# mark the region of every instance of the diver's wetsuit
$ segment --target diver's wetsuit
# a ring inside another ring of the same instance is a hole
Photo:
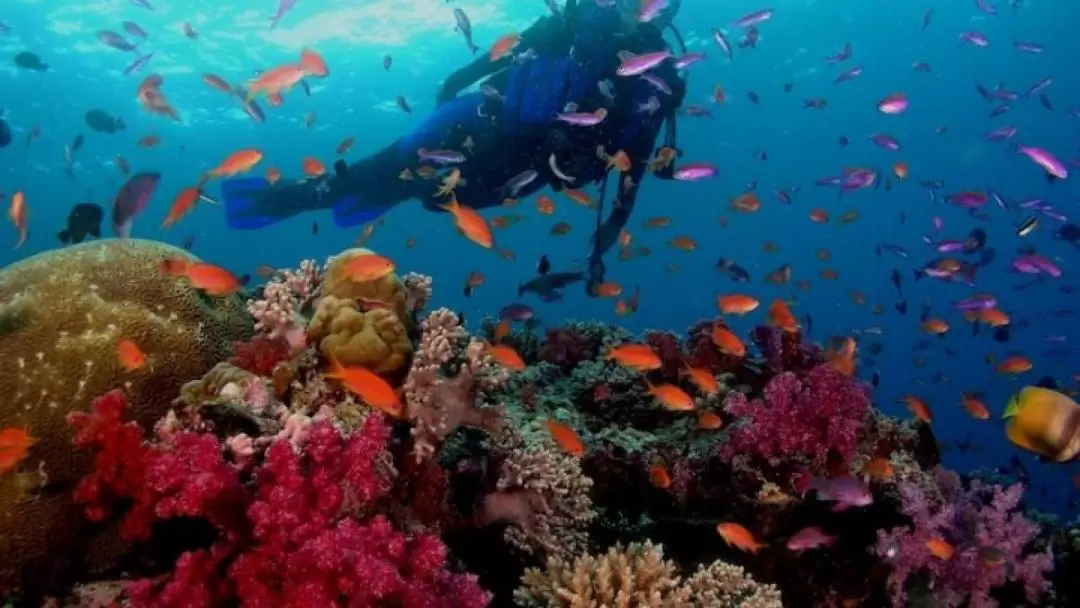
[[[569,2],[565,17],[543,17],[523,32],[515,53],[493,62],[484,54],[450,76],[439,91],[436,110],[411,133],[373,155],[347,167],[339,162],[334,173],[323,178],[267,187],[264,180],[236,180],[223,184],[228,221],[233,228],[258,228],[303,211],[331,208],[337,225],[346,226],[367,222],[396,204],[415,197],[431,210],[446,200],[433,197],[439,180],[400,177],[403,169],[421,166],[418,149],[465,151],[466,161],[457,165],[465,181],[454,190],[458,201],[477,209],[499,205],[509,193],[501,187],[528,168],[540,175],[516,194],[523,198],[547,186],[579,188],[604,178],[608,167],[596,152],[601,145],[609,155],[622,149],[632,161],[631,170],[612,184],[614,195],[610,214],[597,233],[592,257],[602,278],[601,255],[613,245],[632,210],[638,188],[665,120],[672,120],[685,94],[685,84],[669,61],[650,71],[672,89],[668,95],[641,77],[617,77],[618,52],[646,53],[667,48],[660,31],[652,25],[639,25],[633,32],[622,32],[618,12],[587,2],[580,6]],[[601,123],[591,127],[569,125],[555,118],[571,101],[584,113],[605,107],[609,113]],[[486,77],[481,92],[457,96],[458,91]],[[614,101],[604,95],[598,85],[606,79],[613,85]],[[561,174],[575,178],[567,184],[550,169],[551,155]],[[644,110],[654,96],[658,107]]]
[[[0,148],[7,147],[11,142],[12,138],[10,129],[5,121],[0,117]],[[0,111],[0,115],[2,115],[2,111]]]

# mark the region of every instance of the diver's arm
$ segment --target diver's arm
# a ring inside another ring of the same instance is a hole
[[[489,54],[485,52],[465,66],[452,73],[441,86],[437,94],[436,103],[440,105],[456,97],[459,92],[484,78],[509,67],[515,59],[511,53],[495,61],[491,61]],[[545,35],[549,30],[553,18],[547,17],[540,19],[522,33],[520,46]]]

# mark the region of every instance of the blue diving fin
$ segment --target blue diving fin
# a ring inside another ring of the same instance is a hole
[[[335,225],[344,228],[359,225],[375,220],[392,207],[390,206],[376,206],[364,205],[357,196],[347,195],[335,203],[332,209]]]
[[[268,180],[261,178],[237,178],[221,182],[222,201],[225,206],[226,221],[230,228],[240,230],[252,230],[267,227],[294,214],[275,214],[272,209],[260,204],[260,198],[271,186]]]

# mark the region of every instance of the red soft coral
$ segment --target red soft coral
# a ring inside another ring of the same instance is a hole
[[[548,329],[544,341],[538,352],[538,360],[562,367],[563,371],[568,371],[580,363],[593,358],[596,354],[590,350],[589,342],[575,330],[563,328]]]
[[[209,549],[184,552],[171,573],[158,579],[136,581],[129,590],[132,605],[160,608],[235,605],[245,607],[376,606],[480,608],[490,599],[473,577],[448,571],[445,547],[436,536],[405,536],[375,511],[380,500],[388,495],[395,474],[386,450],[391,428],[379,414],[370,415],[361,428],[346,436],[328,422],[315,423],[302,449],[284,440],[275,441],[250,476],[226,460],[221,442],[210,433],[179,433],[160,446],[143,442],[140,427],[122,421],[124,395],[116,390],[95,401],[92,414],[72,416],[78,446],[97,450],[95,470],[78,485],[76,500],[88,505],[88,513],[99,520],[116,501],[132,504],[125,517],[125,535],[146,539],[154,522],[177,517],[202,517],[219,530],[219,537]]]
[[[788,371],[776,376],[766,385],[762,399],[748,400],[743,393],[732,393],[724,404],[728,413],[743,419],[731,432],[721,452],[725,459],[744,454],[763,458],[772,466],[778,466],[783,459],[801,461],[812,465],[817,473],[824,472],[830,462],[846,463],[855,453],[871,402],[865,388],[854,379],[840,375],[828,366],[822,364],[803,376]]]
[[[679,338],[671,333],[654,331],[645,333],[645,343],[653,349],[661,360],[662,364],[659,372],[665,382],[674,383],[678,382],[681,373],[685,368],[685,358]]]
[[[271,377],[276,366],[281,362],[290,359],[290,347],[285,338],[272,338],[259,336],[245,342],[236,342],[233,346],[233,357],[228,360],[230,364],[260,376]]]

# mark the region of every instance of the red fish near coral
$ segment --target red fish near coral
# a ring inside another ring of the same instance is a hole
[[[27,432],[24,428],[10,427],[0,430],[0,475],[13,469],[27,456],[29,449],[36,441]]]
[[[606,360],[613,360],[619,364],[641,372],[659,369],[662,364],[660,357],[650,347],[639,344],[631,344],[612,348],[605,357]]]
[[[564,452],[575,457],[580,457],[585,454],[586,448],[577,433],[569,426],[554,420],[546,420],[545,425],[554,440]]]
[[[128,339],[121,339],[117,345],[117,353],[118,361],[123,368],[128,371],[133,371],[145,366],[146,359],[145,355],[137,345],[136,343]]]
[[[759,550],[767,545],[761,542],[748,530],[740,524],[731,522],[717,524],[717,531],[727,544],[738,549],[756,554]]]
[[[221,296],[233,294],[242,287],[240,280],[227,270],[211,264],[200,262],[189,262],[185,260],[176,258],[171,258],[161,261],[160,268],[163,272],[177,276],[186,276],[191,282],[192,286],[210,295]]]
[[[337,380],[347,389],[358,396],[366,403],[372,407],[394,418],[401,418],[403,414],[403,407],[396,393],[390,384],[373,372],[361,366],[344,367],[332,358],[330,371],[323,374],[325,378]]]

